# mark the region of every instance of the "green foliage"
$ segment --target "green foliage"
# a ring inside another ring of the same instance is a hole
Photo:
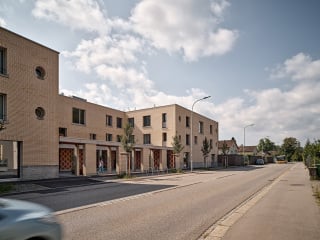
[[[209,154],[212,149],[212,146],[209,141],[208,141],[206,137],[205,138],[203,142],[203,145],[201,149],[204,159],[204,164],[206,167],[206,158],[207,158]]]
[[[320,164],[320,141],[319,139],[314,141],[312,144],[309,139],[308,139],[303,150],[302,154],[306,165],[309,166],[315,164]]]
[[[275,150],[276,148],[275,143],[270,140],[269,138],[263,138],[265,139],[260,139],[259,143],[257,147],[257,148],[259,152],[268,153],[271,151]]]
[[[171,143],[173,148],[173,153],[176,154],[180,154],[181,152],[184,148],[184,147],[181,143],[177,135],[173,137],[173,142]]]
[[[290,161],[300,161],[302,158],[302,150],[300,146],[300,143],[296,138],[292,137],[288,137],[290,138],[285,138],[281,147],[281,153],[285,155],[287,160]]]
[[[121,137],[121,143],[125,151],[128,152],[128,153],[132,151],[135,144],[135,142],[133,136],[133,127],[128,123],[127,123],[124,128],[124,133]]]
[[[0,194],[2,193],[6,193],[12,191],[14,189],[14,185],[10,183],[1,183],[0,186]]]
[[[225,141],[224,140],[222,147],[222,151],[223,155],[226,155],[227,153],[228,147]]]

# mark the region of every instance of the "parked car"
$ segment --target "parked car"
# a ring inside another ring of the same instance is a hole
[[[257,159],[256,161],[256,165],[264,165],[264,160],[262,159]]]
[[[21,240],[33,239],[50,240],[58,240],[62,239],[62,227],[57,221],[51,210],[41,205],[25,201],[2,198],[0,198],[0,239]]]

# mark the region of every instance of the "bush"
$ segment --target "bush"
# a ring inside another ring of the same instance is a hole
[[[14,189],[14,185],[10,183],[3,183],[1,184],[0,185],[0,194],[2,193],[6,193],[12,191]]]

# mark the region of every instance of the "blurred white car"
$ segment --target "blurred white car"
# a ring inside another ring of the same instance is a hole
[[[57,221],[51,210],[41,205],[25,201],[2,198],[0,198],[0,240],[29,240],[33,239],[42,240],[62,240],[62,230],[61,226]]]
[[[264,165],[264,160],[262,159],[257,159],[256,161],[256,165]]]

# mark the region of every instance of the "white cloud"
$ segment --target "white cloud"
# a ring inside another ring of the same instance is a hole
[[[311,80],[320,79],[320,60],[314,60],[314,62],[310,56],[303,53],[300,53],[285,61],[285,62],[272,71],[272,73],[271,77],[274,78],[284,78],[288,77],[293,79],[294,80]]]
[[[38,0],[35,2],[35,6],[32,12],[33,15],[38,18],[54,21],[67,26],[71,28],[76,29],[85,30],[91,32],[97,32],[101,34],[106,34],[109,30],[108,22],[106,20],[104,13],[97,2],[93,0],[67,0],[69,1],[61,0]]]
[[[0,18],[0,26],[5,27],[6,27],[7,24],[6,23],[4,19],[2,18]]]
[[[231,50],[237,37],[237,31],[217,27],[223,11],[229,4],[225,1],[193,0],[178,0],[174,1],[168,0],[156,1],[142,0],[132,11],[132,15],[130,18],[133,24],[133,28],[140,34],[151,42],[151,44],[157,48],[167,50],[169,53],[174,52],[182,52],[186,61],[195,61],[204,56],[219,55],[223,54]]]

